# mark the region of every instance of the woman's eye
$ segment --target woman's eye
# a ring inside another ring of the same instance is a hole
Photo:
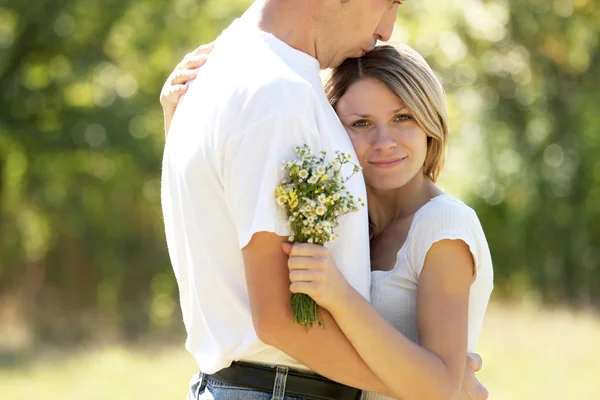
[[[396,121],[407,121],[411,119],[410,115],[402,114],[401,115],[397,115],[395,118]]]
[[[368,121],[364,120],[359,120],[351,124],[352,127],[363,128],[369,126],[369,125]]]

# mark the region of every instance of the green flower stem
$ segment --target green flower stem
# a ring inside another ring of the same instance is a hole
[[[322,327],[323,323],[317,303],[308,295],[300,293],[292,294],[291,301],[294,314],[294,322],[298,324],[303,325],[307,328],[311,327],[315,324]]]

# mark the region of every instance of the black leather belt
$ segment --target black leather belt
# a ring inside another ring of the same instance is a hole
[[[361,390],[335,382],[317,374],[305,373],[289,369],[287,377],[285,389],[285,396],[291,396],[313,400],[359,400],[361,395]],[[262,365],[239,362],[235,362],[230,366],[208,376],[216,380],[221,382],[264,392],[272,393],[275,381],[276,373],[276,368]]]

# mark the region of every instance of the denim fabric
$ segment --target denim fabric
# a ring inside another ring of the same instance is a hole
[[[228,384],[217,380],[202,374],[195,375],[190,383],[190,390],[186,400],[305,400],[299,397],[285,396],[285,385],[288,371],[287,367],[277,367],[277,372],[272,394],[268,393]]]

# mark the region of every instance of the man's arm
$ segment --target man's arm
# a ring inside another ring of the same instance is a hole
[[[265,231],[254,234],[247,246],[242,249],[252,316],[255,329],[261,341],[284,352],[316,372],[338,382],[365,390],[391,395],[389,389],[381,382],[364,362],[341,331],[327,310],[321,309],[324,327],[307,328],[294,323],[290,301],[290,283],[287,263],[288,257],[281,249],[281,243],[287,239]]]

